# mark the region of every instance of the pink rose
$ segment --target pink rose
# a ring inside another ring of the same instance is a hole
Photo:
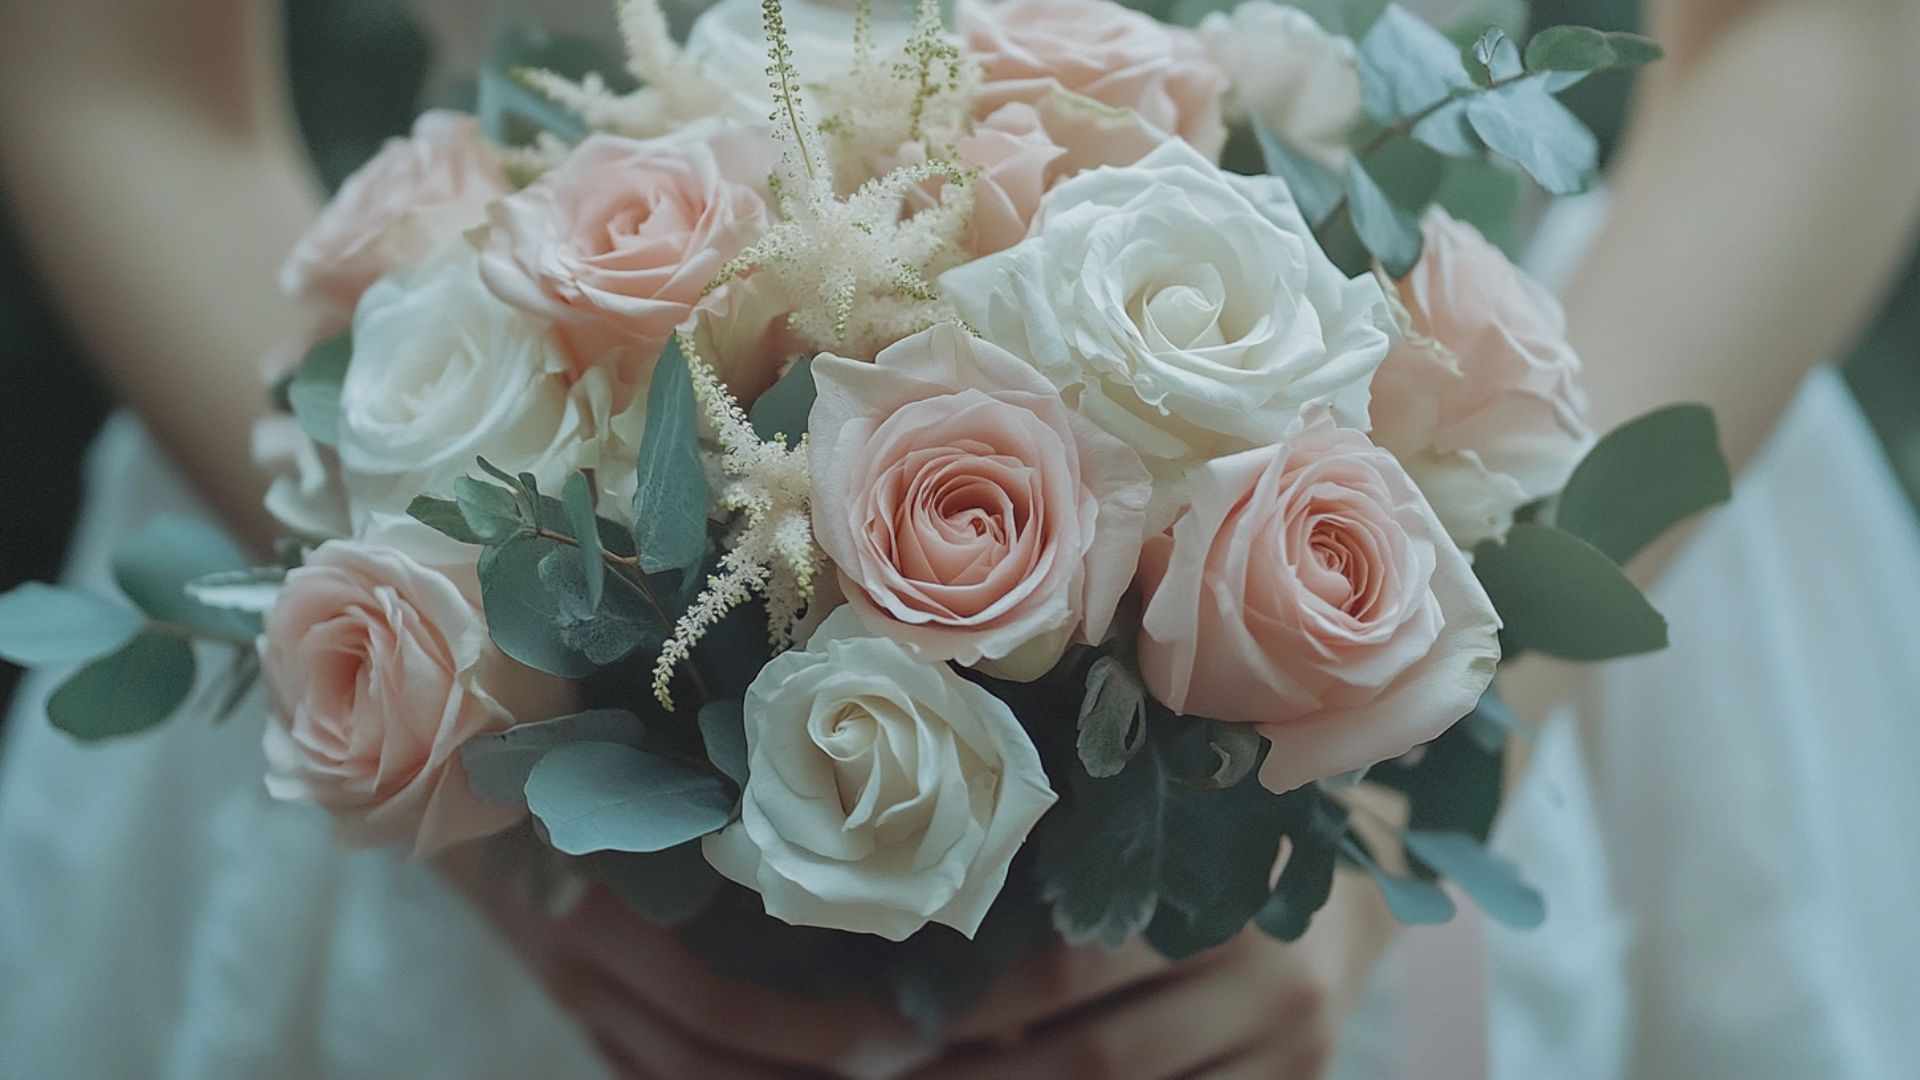
[[[670,335],[693,315],[721,267],[763,232],[767,216],[765,184],[775,159],[768,136],[737,126],[704,123],[661,138],[638,140],[603,134],[591,135],[540,180],[494,205],[480,266],[488,286],[506,302],[554,321],[580,370],[611,365],[622,387],[642,381]]]
[[[453,844],[498,832],[518,821],[525,807],[487,804],[470,792],[458,749],[476,735],[565,712],[570,692],[566,683],[517,664],[497,651],[476,605],[477,583],[472,565],[428,566],[398,549],[357,541],[324,542],[287,579],[261,639],[263,670],[275,720],[266,730],[267,788],[275,798],[319,804],[335,816],[342,838],[359,845],[408,844],[416,857],[428,857]],[[411,550],[436,550],[438,537],[427,537]]]
[[[948,148],[960,164],[978,171],[972,216],[963,244],[975,258],[1003,250],[1025,238],[1045,196],[1056,184],[1084,170],[1104,165],[1119,166],[1137,163],[1168,137],[1152,128],[1132,112],[1115,112],[1083,96],[1053,89],[1036,102],[1009,101],[975,124],[970,132],[934,129],[925,141],[904,144],[895,160],[881,163],[880,174],[897,164],[926,161],[928,145]],[[943,181],[935,180],[912,193],[918,206],[933,206]]]
[[[1033,679],[1050,669],[1074,637],[1099,641],[1133,576],[1141,541],[1150,477],[1134,452],[1067,408],[1051,385],[1027,363],[951,324],[941,324],[889,346],[870,364],[824,355],[813,362],[818,395],[810,417],[814,524],[819,543],[835,564],[847,599],[870,629],[895,639],[927,659],[979,664],[1007,678]]]
[[[1221,102],[1228,79],[1209,59],[1193,31],[1167,25],[1108,0],[1008,0],[1002,4],[972,1],[958,9],[966,53],[983,66],[983,82],[975,98],[977,114],[989,114],[1007,101],[1035,101],[1055,87],[1081,94],[1107,105],[1134,110],[1157,129],[1181,136],[1209,158],[1217,159],[1226,139]]]
[[[1404,339],[1389,354],[1373,380],[1370,411],[1374,439],[1398,455],[1430,499],[1455,541],[1466,547],[1505,535],[1516,508],[1559,490],[1593,438],[1577,355],[1568,343],[1564,312],[1552,294],[1528,277],[1475,230],[1435,208],[1424,219],[1425,253],[1412,272],[1396,286],[1404,310]]]
[[[1257,725],[1272,745],[1261,781],[1276,792],[1374,764],[1436,737],[1475,706],[1499,662],[1498,617],[1463,556],[1446,538],[1430,507],[1393,457],[1356,431],[1337,427],[1325,409],[1314,409],[1297,420],[1281,443],[1209,461],[1195,475],[1191,507],[1166,534],[1148,540],[1140,573],[1146,598],[1139,652],[1145,682],[1157,698],[1178,713]]]
[[[410,138],[390,138],[376,155],[350,176],[295,248],[281,269],[282,290],[315,308],[331,328],[346,324],[364,290],[382,276],[421,261],[436,244],[484,221],[487,205],[509,191],[496,150],[485,140],[471,116],[436,109],[417,118]]]

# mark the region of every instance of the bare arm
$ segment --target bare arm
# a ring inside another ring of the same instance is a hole
[[[192,0],[163,4],[66,0],[59,4],[0,4],[0,176],[41,270],[113,389],[140,412],[166,450],[225,520],[257,545],[273,535],[259,502],[264,485],[249,456],[249,426],[265,404],[256,363],[267,350],[303,329],[302,316],[274,287],[279,262],[317,210],[319,196],[293,132],[281,62],[278,6],[261,0]]]
[[[1912,243],[1920,202],[1920,68],[1912,44],[1920,38],[1920,4],[1912,0],[1659,0],[1650,6],[1654,30],[1670,53],[1650,72],[1613,185],[1611,218],[1567,292],[1570,332],[1587,365],[1587,381],[1602,431],[1664,403],[1700,400],[1715,409],[1729,457],[1738,468],[1757,450],[1812,365],[1837,360],[1878,304]],[[1503,691],[1521,711],[1538,717],[1564,692],[1576,672],[1531,657],[1503,673]],[[1675,545],[1670,541],[1645,555],[1631,569],[1644,582],[1656,575]]]

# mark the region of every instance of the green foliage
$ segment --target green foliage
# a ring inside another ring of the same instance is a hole
[[[1037,851],[1036,871],[1041,882],[1041,899],[1051,906],[1053,925],[1069,943],[1099,942],[1114,949],[1145,929],[1152,920],[1160,897],[1159,874],[1164,842],[1164,813],[1172,786],[1163,755],[1155,748],[1136,755],[1117,775],[1098,779],[1077,768],[1066,768],[1061,801],[1044,818],[1034,841]]]
[[[308,352],[286,387],[287,402],[305,433],[316,442],[328,446],[338,445],[341,392],[352,354],[351,331],[342,331],[315,344]]]
[[[1351,162],[1347,171],[1347,192],[1353,224],[1361,240],[1392,278],[1401,278],[1412,270],[1422,253],[1423,245],[1418,219],[1390,200],[1358,160]]]
[[[1524,0],[1480,0],[1467,9],[1452,16],[1441,29],[1451,42],[1462,48],[1469,48],[1490,29],[1499,29],[1508,40],[1524,38],[1529,18],[1529,4]]]
[[[1267,172],[1284,180],[1308,225],[1316,228],[1323,224],[1345,197],[1345,185],[1340,173],[1296,149],[1283,138],[1256,123],[1252,129]]]
[[[1605,553],[1567,531],[1536,523],[1516,524],[1503,544],[1486,543],[1476,551],[1474,569],[1504,622],[1503,637],[1511,649],[1533,649],[1570,660],[1595,661],[1659,650],[1667,644],[1667,623]]]
[[[553,847],[565,853],[578,855],[601,851],[658,852],[712,833],[726,824],[735,801],[730,786],[716,775],[688,764],[637,748],[612,742],[584,741],[557,746],[539,760],[526,781],[525,792],[529,808],[546,829]]]
[[[710,903],[724,885],[724,879],[706,861],[699,842],[691,841],[654,853],[603,851],[588,857],[589,868],[596,878],[638,915],[657,926],[673,927],[685,924]]]
[[[460,746],[460,754],[471,791],[485,802],[510,805],[526,802],[525,785],[538,761],[556,747],[577,742],[605,742],[638,747],[647,744],[647,727],[637,715],[621,709],[596,709],[537,722],[519,724],[501,731],[476,736]]]
[[[1089,666],[1078,718],[1077,748],[1080,762],[1092,778],[1116,776],[1145,744],[1147,737],[1147,693],[1138,675],[1117,656],[1101,656]]]
[[[1346,827],[1345,810],[1314,793],[1305,824],[1288,832],[1289,852],[1269,898],[1255,917],[1255,924],[1265,933],[1281,941],[1296,941],[1305,933],[1313,917],[1329,900],[1337,860],[1338,842]]]
[[[1555,525],[1591,543],[1616,563],[1623,565],[1665,531],[1695,513],[1730,499],[1731,473],[1720,450],[1716,423],[1710,409],[1694,403],[1664,407],[1621,426],[1601,439],[1574,470],[1553,511]]]
[[[406,509],[409,516],[448,537],[462,543],[476,545],[486,544],[487,539],[473,530],[456,501],[425,495],[414,497]]]
[[[706,753],[713,765],[743,789],[749,777],[749,756],[744,727],[744,700],[735,698],[712,701],[703,706],[698,715],[698,724]]]
[[[1395,790],[1406,797],[1408,805],[1407,827],[1420,830],[1462,832],[1484,843],[1490,836],[1500,804],[1503,784],[1504,739],[1490,743],[1481,738],[1477,727],[1463,720],[1413,755],[1376,764],[1367,773],[1368,782]],[[1483,697],[1483,708],[1496,701],[1490,694]]]
[[[578,652],[595,666],[607,666],[639,649],[659,647],[671,630],[665,611],[650,599],[642,586],[620,574],[607,578],[598,604],[590,598],[590,584],[583,572],[583,549],[570,544],[542,541],[551,545],[535,567],[539,582],[555,602],[556,612],[549,626],[558,646]]]
[[[455,482],[456,508],[467,527],[467,534],[486,544],[501,544],[531,531],[532,521],[521,500],[514,490],[463,475]]]
[[[1159,908],[1144,935],[1160,954],[1178,960],[1218,946],[1238,935],[1270,900],[1272,876],[1283,833],[1300,821],[1304,800],[1300,791],[1276,796],[1250,777],[1236,786],[1219,790],[1197,790],[1184,784],[1170,788],[1165,817]]]
[[[1481,148],[1464,123],[1461,105],[1434,108],[1462,93],[1476,89],[1457,47],[1442,33],[1398,5],[1389,6],[1360,43],[1357,61],[1366,113],[1383,125],[1428,114],[1411,130],[1414,138],[1447,156],[1476,156]]]
[[[1538,891],[1521,880],[1515,867],[1508,861],[1494,854],[1472,836],[1458,832],[1430,832],[1409,828],[1403,837],[1407,852],[1459,885],[1489,916],[1506,925],[1519,929],[1532,929],[1543,923],[1547,912],[1544,900]]]
[[[600,607],[604,596],[606,571],[595,507],[596,495],[591,481],[586,474],[575,472],[565,480],[563,505],[577,545],[574,549],[574,557],[580,573],[585,608],[590,611]]]
[[[1551,194],[1566,195],[1588,190],[1598,171],[1598,140],[1571,111],[1554,99],[1538,79],[1526,79],[1477,94],[1466,100],[1465,115],[1474,133],[1493,151],[1520,166]]]
[[[551,593],[540,575],[541,560],[559,546],[554,542],[525,536],[485,550],[478,565],[485,617],[493,640],[509,657],[536,669],[562,678],[577,679],[591,675],[598,666],[561,634],[559,626],[563,619],[563,599]],[[564,621],[574,621],[569,611]]]
[[[1610,33],[1588,27],[1568,25],[1545,28],[1531,39],[1525,52],[1525,67],[1532,72],[1586,72],[1642,66],[1662,58],[1663,50],[1653,40],[1638,35],[1618,32]]]
[[[1221,789],[1234,787],[1247,778],[1258,764],[1263,741],[1257,729],[1248,724],[1208,721],[1206,729],[1207,744],[1214,758],[1212,772],[1192,782],[1202,788]]]
[[[812,358],[803,356],[794,360],[786,373],[754,402],[750,415],[750,421],[756,434],[763,440],[772,441],[783,435],[788,445],[795,445],[808,430],[810,411],[817,395],[817,389],[811,369]]]
[[[893,990],[896,1007],[930,1039],[938,1039],[955,1017],[983,998],[996,979],[1042,937],[1047,927],[1045,911],[1011,873],[1009,882],[970,941],[950,928],[935,924],[922,929],[897,948],[885,976]]]
[[[121,648],[141,630],[145,620],[124,605],[89,592],[28,582],[0,596],[0,657],[22,667],[88,661]]]
[[[687,365],[676,338],[670,341],[659,360],[650,384],[645,430],[639,452],[637,488],[634,503],[637,546],[642,569],[650,574],[665,571],[689,572],[701,564],[707,547],[709,488],[697,441],[697,406]]]
[[[1511,255],[1515,253],[1519,237],[1516,227],[1524,193],[1523,180],[1519,174],[1497,160],[1487,159],[1455,158],[1449,161],[1433,200],[1455,218],[1474,226],[1490,241]]]
[[[176,635],[152,630],[137,635],[122,648],[81,668],[56,689],[47,701],[47,713],[54,726],[77,738],[89,741],[140,733],[168,718],[192,692],[195,674],[195,658],[190,642]]]
[[[149,521],[117,551],[112,566],[115,580],[127,597],[153,620],[209,637],[239,643],[250,643],[259,630],[259,615],[205,605],[189,593],[188,586],[211,575],[249,569],[247,560],[220,531],[208,524],[179,516],[163,515]]]

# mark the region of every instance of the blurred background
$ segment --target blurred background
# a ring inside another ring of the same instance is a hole
[[[0,515],[0,592],[24,580],[57,577],[78,503],[85,448],[109,407],[82,354],[36,278],[14,222],[0,217],[0,491],[14,512]],[[286,0],[283,6],[295,108],[319,178],[331,189],[389,136],[405,132],[422,97],[459,99],[462,89],[439,84],[425,34],[402,0]],[[1910,260],[1908,270],[1843,363],[1848,382],[1871,419],[1910,497],[1920,506],[1920,260]],[[1527,8],[1533,28],[1573,22],[1605,29],[1635,29],[1639,22],[1637,0],[1498,0],[1454,8]],[[1614,73],[1591,78],[1565,98],[1610,146],[1624,121],[1633,85],[1630,74]],[[590,59],[556,45],[543,60],[563,69]],[[20,672],[0,661],[0,705],[4,705]]]

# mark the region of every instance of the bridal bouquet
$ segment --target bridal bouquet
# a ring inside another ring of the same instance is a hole
[[[1668,408],[1595,440],[1558,303],[1502,254],[1528,180],[1550,194],[1578,191],[1595,175],[1596,141],[1554,96],[1590,72],[1653,60],[1647,40],[1571,27],[1434,29],[1391,3],[1182,0],[1161,18],[1105,0],[961,0],[951,29],[933,0],[906,14],[722,0],[677,44],[655,0],[627,0],[625,72],[512,70],[482,80],[479,117],[431,111],[348,181],[285,266],[284,285],[314,314],[316,341],[274,390],[285,415],[262,424],[259,450],[279,471],[267,502],[291,535],[278,566],[254,568],[207,527],[162,519],[131,543],[115,567],[128,603],[31,584],[0,599],[0,652],[21,663],[83,663],[48,701],[53,722],[83,739],[133,733],[174,713],[196,688],[197,639],[232,645],[227,707],[264,679],[268,792],[330,810],[343,841],[430,855],[493,835],[548,880],[601,883],[725,972],[816,992],[884,992],[933,1027],[1046,935],[1192,955],[1254,927],[1287,940],[1304,933],[1342,861],[1373,875],[1403,920],[1444,921],[1459,894],[1522,926],[1542,918],[1541,898],[1484,845],[1501,796],[1501,750],[1515,723],[1487,692],[1503,653],[1598,659],[1661,648],[1666,625],[1618,568],[1655,534],[1728,493],[1711,418],[1699,407]]]

